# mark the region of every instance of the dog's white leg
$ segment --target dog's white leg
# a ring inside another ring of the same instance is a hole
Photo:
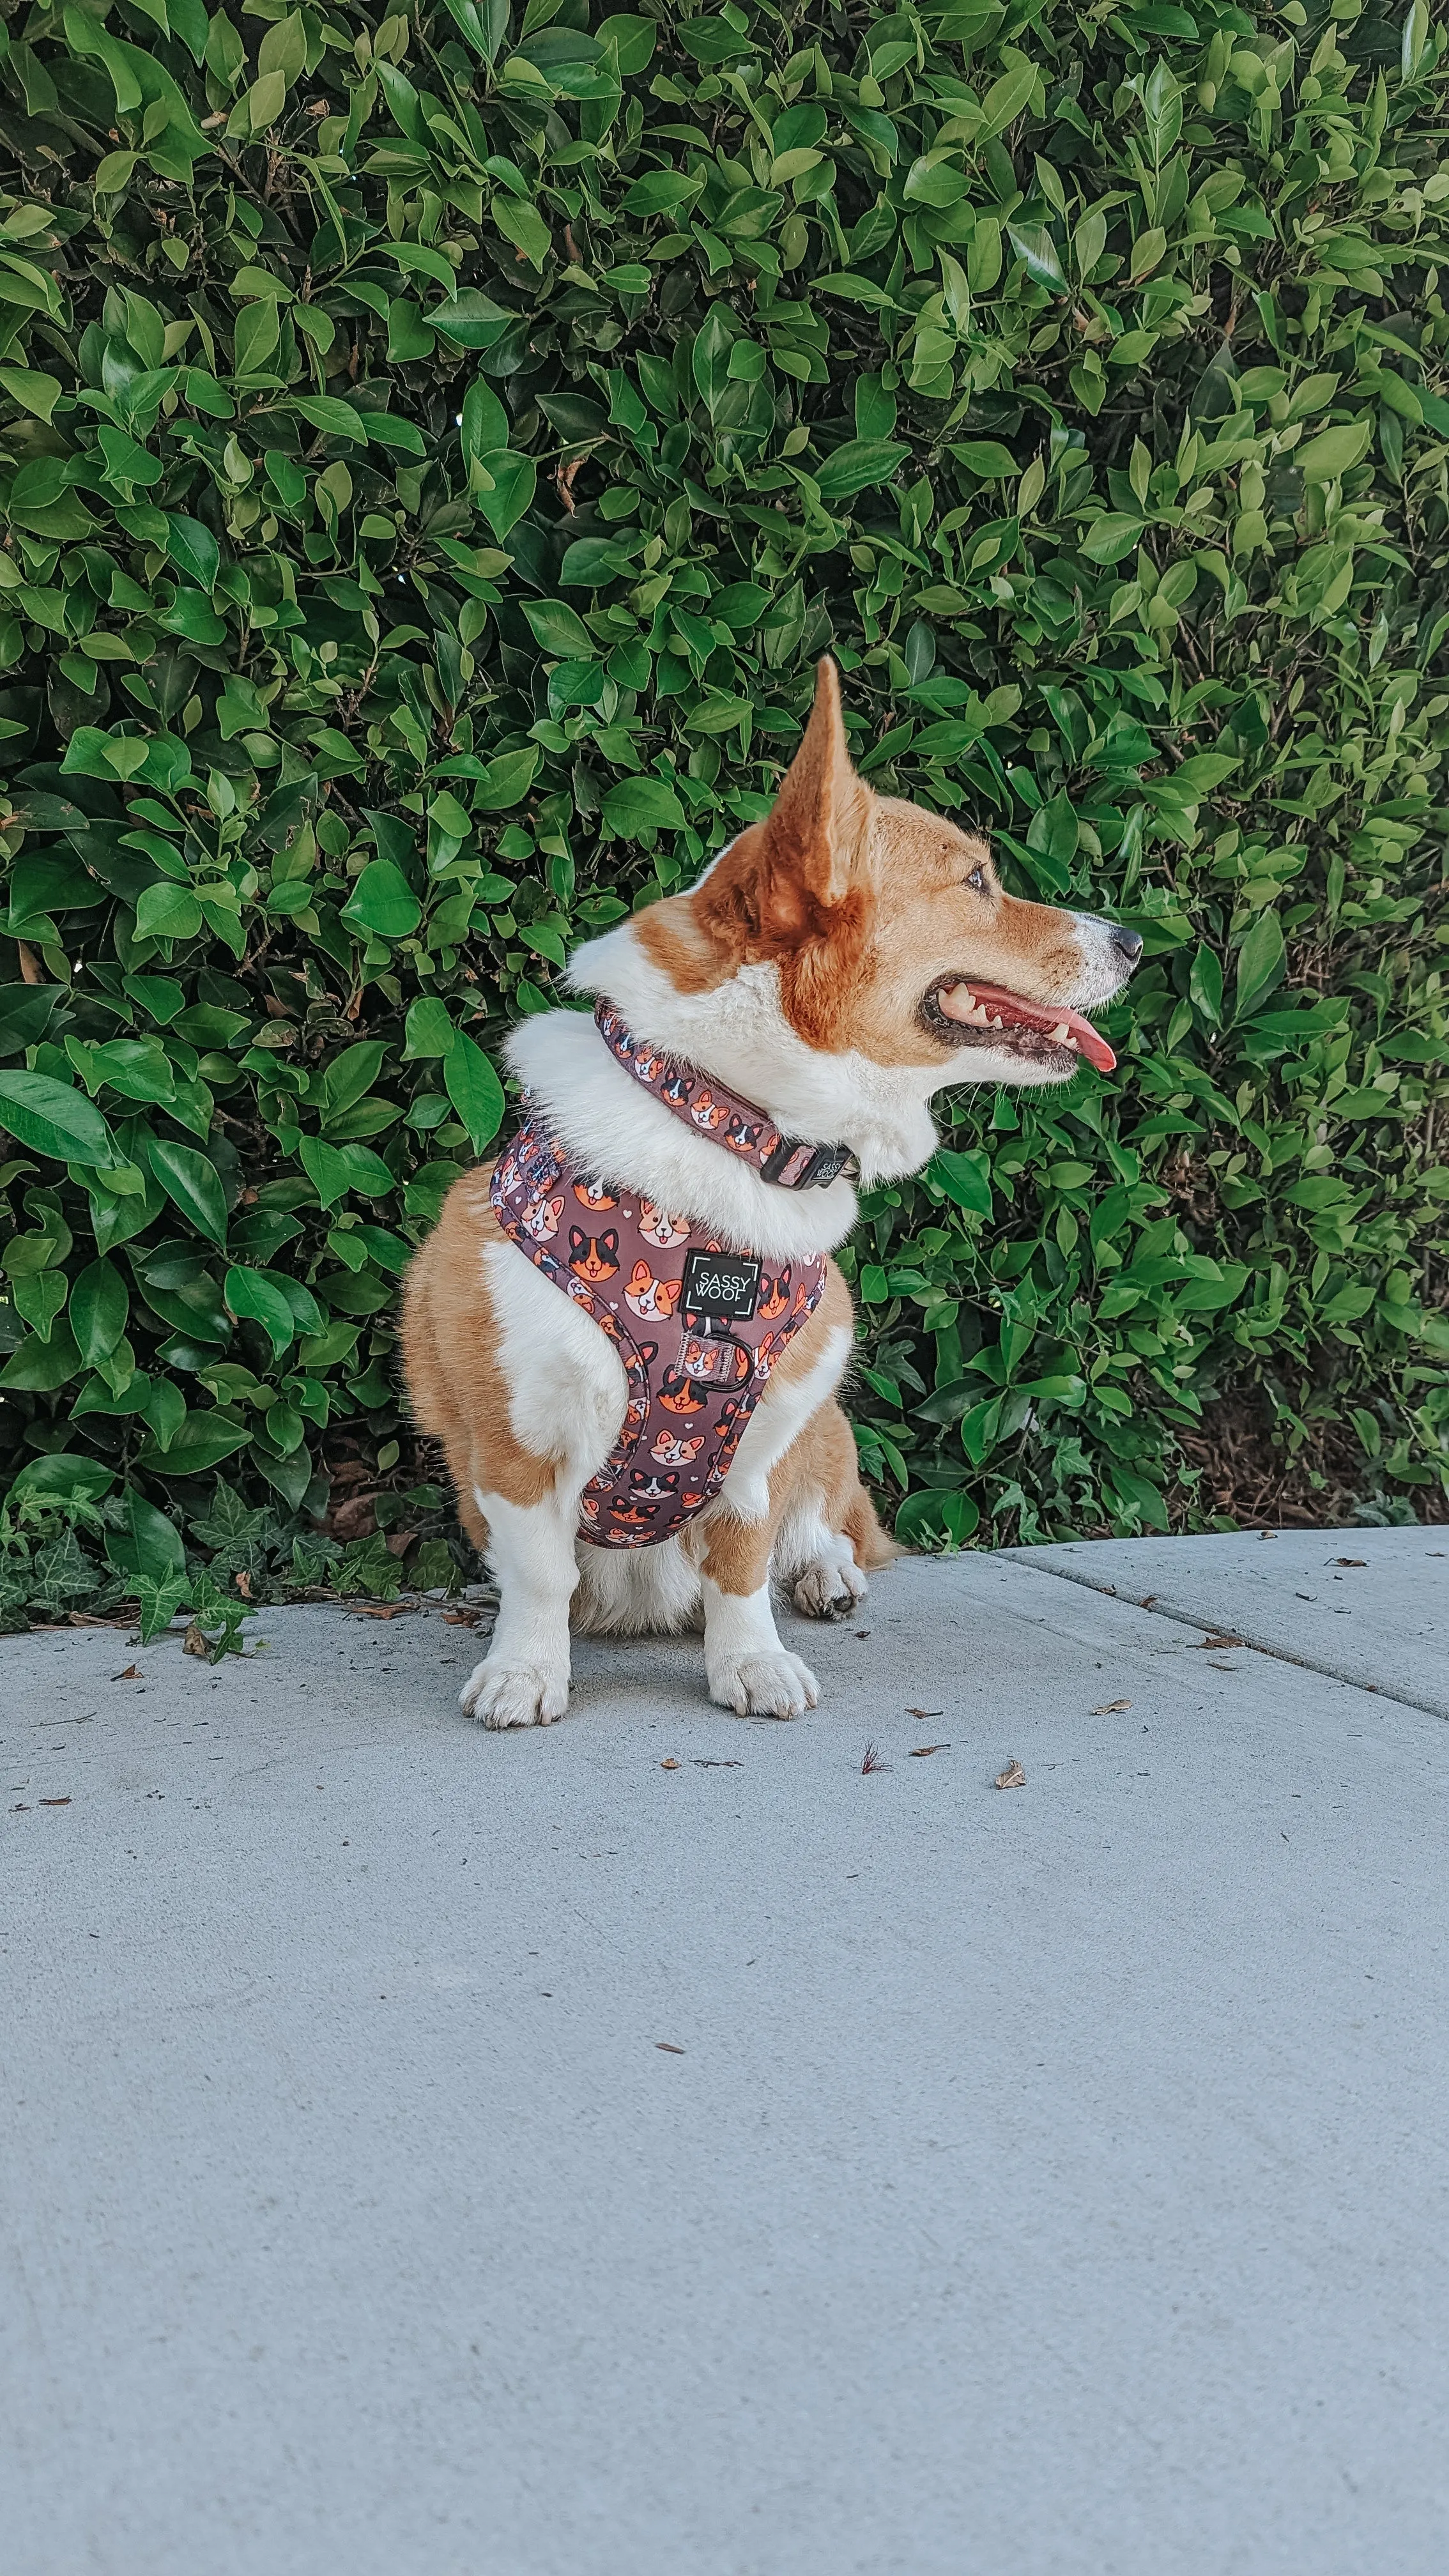
[[[791,1718],[818,1704],[819,1687],[808,1667],[782,1644],[775,1623],[768,1580],[750,1592],[727,1591],[706,1573],[703,1579],[706,1669],[711,1698],[739,1713]]]
[[[459,1695],[463,1710],[491,1729],[548,1724],[565,1714],[568,1702],[570,1666],[569,1606],[578,1578],[574,1533],[581,1483],[559,1477],[550,1496],[527,1507],[479,1490],[475,1499],[489,1526],[488,1559],[500,1585],[501,1605],[486,1658],[477,1665]]]
[[[811,1495],[797,1502],[785,1521],[775,1551],[774,1570],[781,1583],[789,1589],[795,1609],[804,1615],[826,1620],[846,1616],[865,1598],[868,1583],[858,1566],[850,1536],[829,1526],[820,1495]]]

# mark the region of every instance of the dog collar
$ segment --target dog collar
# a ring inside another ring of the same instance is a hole
[[[683,1059],[635,1038],[613,1004],[600,998],[593,1013],[599,1033],[620,1065],[685,1123],[752,1166],[765,1181],[793,1191],[827,1186],[842,1174],[852,1161],[851,1149],[845,1144],[823,1144],[783,1136],[768,1115]]]

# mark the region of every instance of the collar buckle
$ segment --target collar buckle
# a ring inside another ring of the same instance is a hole
[[[806,1189],[827,1186],[840,1176],[852,1159],[850,1149],[844,1144],[811,1144],[802,1140],[783,1139],[760,1166],[762,1179],[788,1189]]]

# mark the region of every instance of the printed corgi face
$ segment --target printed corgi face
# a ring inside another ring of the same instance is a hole
[[[879,797],[852,769],[835,664],[819,664],[814,710],[770,815],[747,828],[718,856],[691,893],[665,899],[639,915],[633,934],[654,968],[691,999],[720,992],[746,965],[776,968],[783,1022],[805,1047],[838,1057],[854,1050],[876,1066],[920,1077],[902,1091],[920,1100],[955,1080],[1040,1084],[1068,1080],[1085,1058],[1101,1072],[1113,1069],[1113,1051],[1082,1014],[1116,995],[1142,955],[1141,937],[1109,922],[1013,896],[1002,886],[986,839],[903,799]],[[710,1126],[700,1099],[690,1114]],[[901,1133],[926,1142],[919,1127]]]
[[[642,1046],[636,1053],[633,1068],[637,1077],[646,1084],[656,1083],[664,1072],[666,1059],[660,1052]]]
[[[666,1075],[659,1086],[661,1097],[676,1105],[682,1106],[688,1103],[694,1088],[693,1080],[678,1067],[674,1067]]]
[[[639,1209],[640,1231],[646,1240],[660,1249],[668,1249],[680,1242],[687,1240],[690,1230],[689,1224],[658,1207],[648,1199],[641,1199]]]
[[[680,1489],[680,1476],[676,1473],[658,1475],[636,1469],[630,1473],[630,1503],[659,1503],[667,1500]]]
[[[574,1227],[569,1234],[569,1269],[579,1281],[596,1284],[614,1276],[618,1270],[618,1234],[612,1230],[595,1238]]]
[[[727,1146],[742,1154],[752,1152],[760,1139],[761,1131],[760,1126],[749,1124],[737,1113],[730,1113],[726,1121],[723,1140]]]
[[[777,1277],[763,1280],[757,1312],[761,1317],[772,1320],[786,1312],[790,1302],[792,1273],[787,1265]]]
[[[683,1282],[677,1279],[671,1282],[656,1279],[645,1262],[640,1261],[635,1266],[625,1289],[626,1302],[636,1315],[651,1320],[666,1320],[675,1311]]]
[[[549,1200],[536,1202],[524,1211],[522,1220],[524,1230],[534,1241],[547,1242],[557,1234],[564,1205],[564,1198],[560,1194]]]
[[[704,1089],[693,1103],[690,1113],[693,1122],[702,1129],[712,1132],[721,1126],[726,1116],[726,1109],[716,1103],[711,1092]]]
[[[660,1384],[657,1395],[660,1406],[678,1416],[688,1416],[704,1410],[706,1398],[694,1384],[681,1376],[666,1374]]]
[[[691,1464],[703,1445],[703,1434],[689,1439],[665,1430],[657,1435],[650,1454],[657,1461],[664,1465],[685,1467]]]
[[[588,1176],[573,1183],[573,1194],[580,1204],[591,1211],[604,1212],[614,1209],[619,1204],[617,1196],[607,1193],[601,1178],[597,1176]]]

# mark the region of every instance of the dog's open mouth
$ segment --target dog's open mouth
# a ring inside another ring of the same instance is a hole
[[[1061,1003],[1037,1004],[998,986],[946,977],[926,994],[921,1014],[935,1035],[955,1044],[976,1040],[1039,1063],[1060,1065],[1065,1072],[1073,1056],[1083,1056],[1098,1072],[1110,1072],[1116,1065],[1116,1055],[1101,1034],[1077,1011]]]

